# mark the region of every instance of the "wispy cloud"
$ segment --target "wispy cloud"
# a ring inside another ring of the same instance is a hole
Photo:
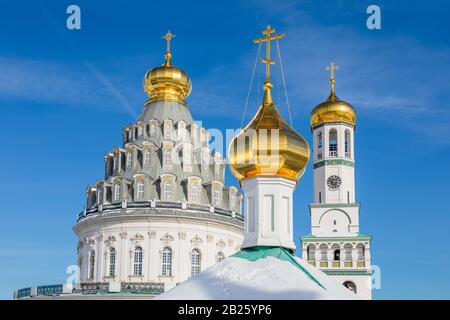
[[[0,98],[6,98],[43,103],[51,103],[73,107],[87,107],[99,110],[103,109],[116,112],[125,111],[135,118],[142,104],[135,104],[137,95],[135,90],[127,85],[123,85],[118,77],[102,73],[93,63],[86,62],[76,65],[51,61],[33,60],[0,57]]]

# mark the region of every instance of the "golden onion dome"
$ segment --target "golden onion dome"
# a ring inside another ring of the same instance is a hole
[[[190,94],[192,87],[192,82],[186,72],[179,68],[172,65],[171,61],[170,44],[170,40],[175,36],[169,32],[162,38],[167,39],[167,51],[165,55],[166,60],[164,64],[147,71],[144,77],[144,90],[150,98],[148,102],[166,100],[179,102],[186,105],[184,99]]]
[[[298,182],[304,172],[310,156],[310,150],[307,141],[289,125],[280,114],[272,99],[272,84],[270,80],[270,65],[275,63],[270,57],[270,41],[284,38],[284,34],[271,35],[276,31],[268,25],[263,32],[264,37],[253,40],[257,44],[266,43],[266,57],[260,60],[266,64],[266,79],[263,86],[264,90],[264,96],[262,104],[249,124],[234,137],[230,143],[228,153],[231,172],[239,181],[255,177],[281,177]]]
[[[310,119],[311,129],[323,123],[338,122],[344,122],[352,125],[356,125],[356,112],[354,107],[350,104],[346,102],[341,100],[336,96],[334,88],[335,80],[333,75],[331,81],[331,92],[329,96],[326,101],[319,104],[312,110]]]
[[[310,156],[310,150],[307,141],[291,127],[287,123],[280,114],[272,99],[271,92],[272,84],[267,81],[264,85],[265,94],[263,102],[256,114],[247,126],[236,136],[232,140],[229,147],[229,155],[231,172],[237,179],[241,181],[245,179],[260,176],[281,177],[298,182],[304,172]],[[278,133],[278,139],[275,137]]]

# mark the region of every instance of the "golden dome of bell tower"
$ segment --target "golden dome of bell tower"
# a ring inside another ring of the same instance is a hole
[[[147,72],[144,77],[144,90],[149,97],[148,103],[165,100],[168,101],[175,101],[187,106],[184,100],[190,93],[192,88],[191,80],[185,71],[172,65],[171,61],[172,55],[170,51],[170,42],[174,36],[169,30],[166,35],[162,37],[167,41],[165,57],[166,60],[164,64],[148,71]]]
[[[264,92],[263,102],[256,114],[250,122],[230,143],[229,150],[230,168],[234,176],[241,181],[249,178],[261,176],[270,177],[281,177],[297,182],[303,174],[310,155],[309,146],[305,139],[290,126],[280,114],[272,99],[272,84],[270,78],[270,65],[275,63],[270,57],[270,41],[283,38],[285,34],[271,35],[275,30],[268,26],[262,33],[266,36],[254,40],[254,43],[266,43],[266,57],[261,60],[266,66],[266,78],[263,86]]]
[[[346,102],[341,100],[336,96],[335,91],[335,71],[339,68],[333,61],[328,68],[326,69],[330,71],[330,77],[331,91],[329,96],[326,101],[323,102],[318,105],[312,110],[310,119],[311,129],[323,123],[338,122],[343,122],[347,123],[351,125],[356,125],[356,112],[353,106]]]

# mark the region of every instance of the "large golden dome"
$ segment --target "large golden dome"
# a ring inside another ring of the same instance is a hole
[[[272,100],[271,93],[271,82],[264,84],[265,93],[263,102],[256,114],[247,126],[236,136],[232,140],[229,147],[229,157],[231,172],[239,181],[249,178],[260,176],[274,176],[286,178],[291,180],[298,181],[303,174],[310,156],[310,150],[307,142],[302,136],[289,126],[280,114]],[[276,133],[278,133],[278,144],[276,140]]]
[[[336,122],[344,122],[352,125],[356,125],[356,112],[354,107],[350,104],[346,102],[341,100],[335,95],[334,86],[335,82],[334,77],[331,80],[331,92],[329,96],[326,101],[319,104],[312,110],[310,119],[311,129],[323,123]]]
[[[192,87],[191,79],[189,77],[186,72],[177,67],[173,66],[171,62],[170,41],[174,35],[169,32],[164,37],[167,41],[167,51],[165,55],[166,60],[164,64],[147,71],[144,77],[144,90],[150,98],[149,102],[165,100],[176,101],[186,105],[184,99],[190,94]]]
[[[270,80],[270,65],[275,63],[270,57],[270,41],[284,38],[284,34],[270,35],[276,31],[268,25],[263,32],[264,37],[254,40],[254,43],[266,43],[266,57],[261,60],[266,66],[266,79],[263,86],[264,96],[261,106],[249,124],[234,137],[230,143],[228,153],[231,172],[239,181],[255,177],[281,177],[298,182],[304,172],[310,156],[310,150],[307,141],[289,125],[280,114],[272,99],[272,84]]]

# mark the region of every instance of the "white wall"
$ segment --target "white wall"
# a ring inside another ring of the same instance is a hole
[[[164,282],[166,289],[186,279],[191,276],[190,254],[195,247],[201,251],[201,266],[202,270],[215,263],[217,254],[222,251],[226,257],[239,250],[243,237],[242,229],[232,224],[222,223],[211,220],[190,217],[186,218],[173,216],[151,217],[140,214],[131,216],[100,217],[96,219],[87,219],[75,226],[75,231],[79,237],[79,255],[82,259],[81,274],[81,282],[111,282],[120,281],[143,282]],[[172,277],[161,276],[161,252],[166,245],[172,249]],[[143,276],[133,276],[134,249],[137,245],[143,249]],[[113,279],[109,277],[108,252],[112,245],[116,250],[116,275]],[[89,257],[89,252],[93,248],[96,252],[96,276],[92,279],[88,279]]]

